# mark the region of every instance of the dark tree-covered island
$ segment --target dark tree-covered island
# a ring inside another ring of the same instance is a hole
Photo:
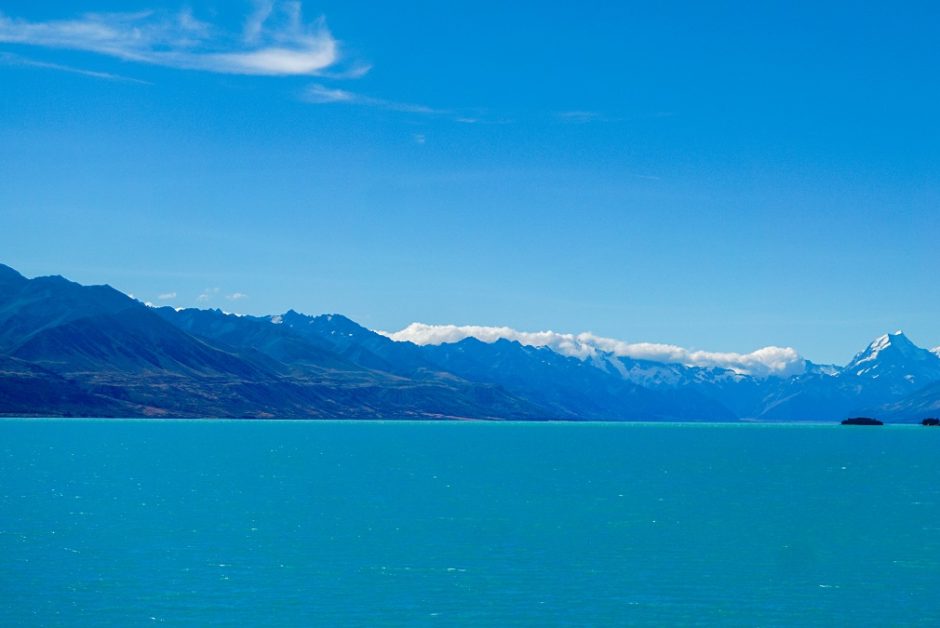
[[[880,420],[868,417],[856,417],[854,418],[849,418],[842,421],[842,425],[874,426],[880,426],[885,424]]]

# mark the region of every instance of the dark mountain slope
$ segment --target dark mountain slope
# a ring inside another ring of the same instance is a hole
[[[189,376],[231,376],[256,379],[271,377],[270,373],[236,356],[209,345],[183,332],[156,316],[144,306],[136,306],[111,314],[90,316],[69,321],[33,334],[10,353],[15,357],[33,362],[60,373],[93,372],[105,372],[129,374],[166,373]]]
[[[300,334],[258,318],[224,316],[221,312],[156,311],[107,286],[84,287],[56,276],[28,280],[4,266],[0,271],[0,355],[6,361],[0,384],[0,414],[69,414],[155,416],[410,418],[477,417],[496,418],[543,418],[546,412],[536,404],[513,397],[496,385],[468,382],[444,373],[422,382],[356,364],[332,351],[330,343],[317,341],[317,333]],[[375,362],[369,350],[346,350]]]
[[[33,335],[78,319],[94,316],[114,314],[129,308],[143,308],[144,306],[109,286],[82,286],[57,276],[6,283],[0,297],[0,351],[8,351],[25,342]]]
[[[940,416],[940,381],[929,384],[914,392],[899,399],[873,407],[867,410],[866,415],[876,415],[892,422],[919,422],[924,418]]]
[[[262,318],[226,314],[218,310],[176,309],[165,307],[154,310],[163,320],[191,335],[209,342],[216,346],[224,346],[245,355],[262,354],[269,359],[270,368],[280,370],[286,365],[316,370],[362,371],[362,367],[342,358],[324,343],[297,334],[291,329]]]
[[[0,356],[0,414],[20,416],[59,416],[63,415],[86,416],[131,416],[139,414],[141,409],[133,405],[92,392],[75,383],[37,366],[10,357]]]
[[[275,317],[267,317],[304,338],[326,346],[345,359],[365,368],[374,369],[406,376],[426,376],[428,371],[435,371],[434,366],[428,362],[423,349],[411,343],[400,343],[365,328],[344,316],[336,314],[329,314],[312,317],[291,311]]]

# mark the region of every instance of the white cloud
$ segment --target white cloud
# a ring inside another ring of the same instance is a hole
[[[355,79],[363,77],[374,67],[370,63],[357,62],[346,69],[336,72],[321,72],[317,75],[327,78],[334,79]]]
[[[167,292],[169,293],[164,293],[157,296],[158,300],[171,300],[176,298],[178,293],[174,292]]]
[[[201,294],[197,296],[197,301],[201,303],[206,303],[212,300],[212,298],[218,294],[220,290],[217,286],[216,288],[208,288],[204,290]]]
[[[563,355],[586,359],[605,353],[617,356],[667,363],[678,363],[690,366],[727,368],[736,372],[758,376],[788,376],[805,372],[806,362],[795,349],[770,346],[745,354],[726,352],[714,352],[691,350],[675,345],[652,343],[630,343],[589,333],[567,334],[549,331],[525,332],[505,327],[412,324],[397,332],[377,332],[397,341],[409,341],[419,345],[454,343],[469,337],[490,343],[503,339],[513,340],[525,345],[548,347]]]
[[[256,43],[260,38],[264,24],[268,19],[273,11],[274,7],[274,0],[256,0],[254,3],[255,9],[246,20],[243,29],[243,37],[245,42],[250,43]]]
[[[361,97],[351,92],[336,88],[331,88],[318,84],[314,84],[307,89],[304,95],[305,100],[312,103],[319,104],[353,102],[357,102]]]
[[[372,107],[393,111],[432,115],[446,115],[450,112],[416,104],[405,103],[375,98],[341,89],[332,88],[319,84],[314,84],[309,86],[302,96],[309,103],[320,104],[342,103]]]
[[[248,295],[240,292],[236,292],[226,296],[226,299],[233,301],[240,300],[248,298]]]
[[[303,22],[300,2],[256,2],[256,10],[245,20],[242,35],[233,35],[195,18],[189,9],[175,14],[153,11],[129,13],[87,13],[77,18],[36,22],[0,15],[0,42],[94,52],[124,60],[176,68],[231,74],[264,75],[317,75],[336,64],[340,58],[338,44],[322,17],[309,23]]]

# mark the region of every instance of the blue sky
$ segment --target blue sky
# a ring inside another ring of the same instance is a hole
[[[940,217],[940,49],[936,44],[940,11],[929,3],[622,3],[411,3],[304,2],[299,16],[296,3],[127,2],[3,2],[0,9],[0,260],[28,275],[61,274],[84,283],[108,283],[145,301],[252,313],[341,312],[372,328],[395,330],[415,321],[593,333],[631,341],[670,342],[693,348],[746,352],[765,345],[793,346],[810,359],[843,363],[875,335],[901,327],[921,345],[940,345],[940,292],[937,288]]]

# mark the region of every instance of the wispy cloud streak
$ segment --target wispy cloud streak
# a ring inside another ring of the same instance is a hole
[[[399,102],[371,97],[341,89],[329,87],[319,84],[313,84],[306,89],[303,95],[305,101],[316,104],[341,103],[371,107],[392,111],[431,115],[448,115],[453,112],[417,104]]]
[[[27,58],[11,53],[0,53],[0,64],[10,66],[31,67],[66,72],[98,79],[111,81],[135,83],[139,84],[150,85],[150,82],[111,73],[89,70],[66,65],[48,62]]]
[[[9,17],[0,12],[0,42],[15,44],[92,52],[128,61],[184,69],[230,74],[282,76],[289,75],[317,75],[337,64],[340,58],[338,43],[331,33],[322,17],[308,23],[303,20],[300,2],[271,2],[256,2],[256,9],[246,19],[241,33],[233,34],[198,19],[188,9],[174,14],[155,11],[127,13],[87,13],[73,19],[38,22]]]

